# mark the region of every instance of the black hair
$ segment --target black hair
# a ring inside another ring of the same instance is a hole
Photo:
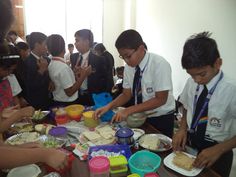
[[[13,11],[12,5],[10,0],[0,0],[0,43],[4,43],[3,42],[9,29],[11,25],[14,20]]]
[[[44,34],[40,32],[32,32],[29,37],[29,46],[32,51],[35,47],[36,42],[37,43],[42,44],[47,38],[48,37]]]
[[[89,40],[89,47],[91,48],[93,45],[94,40],[93,33],[92,34],[91,30],[87,29],[83,29],[78,31],[77,31],[74,36],[76,36],[74,37],[78,36],[84,39],[85,40]]]
[[[137,49],[140,45],[144,45],[143,39],[142,38],[140,34],[136,31],[132,29],[128,30],[127,30],[121,33],[117,39],[115,43],[115,45],[118,50],[122,48],[133,49]]]
[[[74,47],[74,46],[71,42],[69,45],[68,43],[68,48],[70,48]]]
[[[28,50],[29,49],[29,45],[27,43],[23,42],[19,42],[15,45],[18,51],[23,50]]]
[[[183,50],[183,53],[181,61],[182,62],[182,66],[184,69],[188,69],[197,68],[209,65],[213,66],[216,61],[220,56],[217,45],[216,41],[214,39],[210,38],[211,33],[207,32],[203,32],[191,36],[185,43]]]
[[[124,66],[121,66],[116,68],[116,72],[123,72],[124,70]]]
[[[100,51],[98,52],[102,53],[106,50],[105,46],[101,43],[97,43],[94,47],[95,52],[96,51]]]
[[[9,31],[8,34],[9,35],[13,35],[18,36],[17,32],[12,30],[13,31]]]
[[[19,56],[16,48],[12,45],[8,45],[5,43],[0,43],[0,68],[7,69],[11,67],[12,66],[17,64],[20,58],[20,56]]]
[[[57,34],[53,34],[48,37],[46,42],[49,53],[53,56],[58,56],[63,52],[65,52],[65,42],[62,36],[61,36]]]

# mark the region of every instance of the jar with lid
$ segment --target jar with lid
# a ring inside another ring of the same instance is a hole
[[[132,129],[128,128],[120,128],[116,133],[117,140],[118,144],[128,145],[132,145],[134,142],[134,137],[133,139],[134,131],[133,133]]]
[[[109,159],[107,157],[103,156],[95,156],[97,157],[93,157],[89,162],[90,177],[109,177],[109,172],[110,166]]]

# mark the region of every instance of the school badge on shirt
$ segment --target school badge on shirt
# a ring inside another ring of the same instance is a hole
[[[148,87],[147,89],[146,87],[146,92],[148,93],[152,93],[153,92],[153,88],[152,87]]]
[[[218,129],[222,127],[222,124],[221,119],[213,117],[214,118],[210,118],[209,122],[210,126],[211,126]]]

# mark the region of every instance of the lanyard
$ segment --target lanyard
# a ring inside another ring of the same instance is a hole
[[[135,86],[135,104],[137,104],[137,97],[139,93],[137,92],[141,91],[138,89],[141,88],[142,91],[141,85],[140,87],[141,83],[142,77],[144,72],[149,60],[149,55],[146,63],[144,67],[140,72],[140,74],[137,82]]]
[[[207,106],[210,100],[210,99],[214,92],[216,87],[221,79],[223,78],[223,72],[221,72],[220,76],[216,83],[215,84],[209,91],[207,96],[204,101],[204,103],[200,111],[200,112],[195,120],[194,124],[191,127],[190,132],[194,132],[195,127],[196,128],[200,118]],[[193,117],[194,115],[196,110],[197,100],[197,99],[199,92],[200,85],[198,85],[196,91],[194,98],[193,109],[194,107]]]
[[[57,61],[59,61],[66,64],[64,60],[62,58],[58,57],[53,57],[52,60]]]

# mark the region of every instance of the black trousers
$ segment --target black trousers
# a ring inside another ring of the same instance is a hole
[[[151,117],[146,119],[148,120],[145,120],[149,123],[162,133],[167,136],[171,138],[172,138],[173,134],[174,124],[174,120],[175,118],[174,113],[172,113],[170,114],[164,115],[156,117]]]
[[[86,106],[93,106],[95,104],[92,97],[92,94],[88,93],[80,94],[79,92],[78,101],[77,99],[77,104],[80,104]]]
[[[233,151],[231,151],[233,150],[229,151],[225,153],[213,164],[212,169],[216,172],[222,177],[229,177],[232,165],[233,159]]]

